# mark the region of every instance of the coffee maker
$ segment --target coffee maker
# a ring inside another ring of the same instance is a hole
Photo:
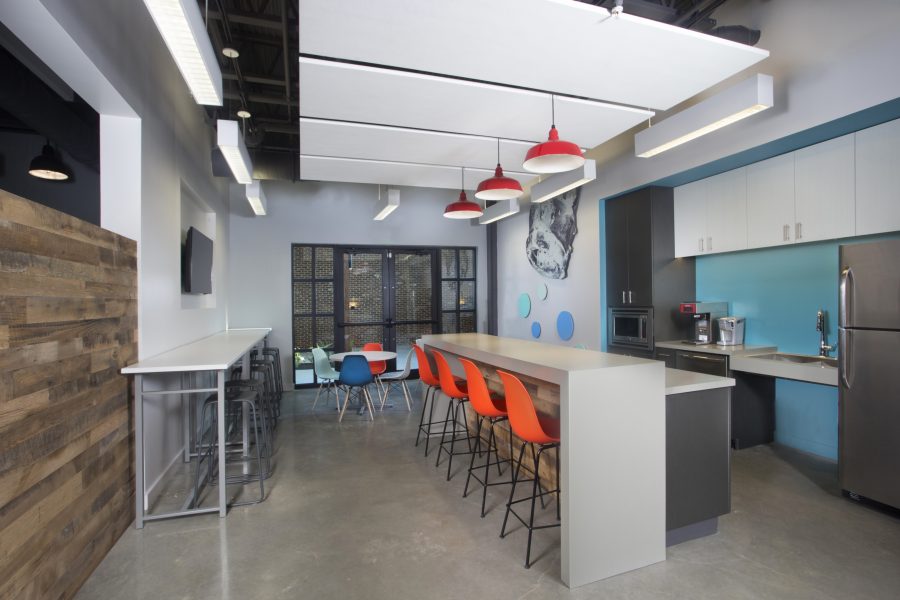
[[[679,312],[691,316],[692,320],[692,339],[685,340],[686,343],[697,345],[714,344],[718,338],[718,319],[728,314],[728,302],[689,302],[679,304]]]

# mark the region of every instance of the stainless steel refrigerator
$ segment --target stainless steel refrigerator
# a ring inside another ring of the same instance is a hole
[[[900,508],[900,239],[840,246],[839,327],[839,469],[841,488],[847,492]]]

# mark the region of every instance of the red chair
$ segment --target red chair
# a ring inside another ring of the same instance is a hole
[[[467,496],[470,478],[474,477],[482,486],[482,496],[481,517],[485,517],[485,508],[487,488],[491,485],[505,485],[513,481],[507,481],[489,482],[490,465],[497,465],[498,475],[502,475],[501,464],[512,463],[512,430],[509,436],[510,451],[509,460],[500,460],[496,444],[495,424],[508,420],[505,400],[501,395],[491,393],[480,370],[471,360],[459,358],[465,372],[470,403],[478,417],[475,438],[475,450],[472,454],[463,497]],[[481,451],[481,428],[485,420],[489,421],[490,431],[488,438],[487,455],[484,465],[475,467],[476,452],[480,457]],[[484,469],[483,480],[472,472],[476,469]],[[491,462],[491,451],[495,454],[496,462]]]
[[[472,442],[474,436],[469,435],[465,412],[464,403],[468,402],[468,391],[466,382],[454,376],[449,364],[443,355],[435,349],[433,353],[437,366],[441,390],[450,400],[440,442],[435,466],[438,466],[441,456],[441,452],[447,452],[449,456],[447,474],[447,481],[451,478],[452,459],[455,454],[468,454],[474,451]],[[469,445],[469,451],[454,452],[455,441],[461,441],[465,439]],[[446,440],[448,423],[453,423],[450,440]],[[458,429],[460,408],[462,409],[463,423],[463,429]],[[450,446],[449,450],[444,446],[449,442]],[[465,438],[460,438],[459,434],[465,434]]]
[[[434,397],[436,393],[440,388],[440,382],[437,376],[434,375],[428,358],[424,350],[414,343],[413,348],[416,354],[419,376],[421,382],[426,388],[421,416],[415,445],[418,446],[420,442],[420,437],[423,432],[426,436],[425,453],[426,457],[429,451],[430,437],[432,433],[432,427],[436,425],[441,425],[441,421],[435,422],[433,419],[434,403]],[[429,406],[429,393],[431,402],[428,412],[428,423],[424,421],[426,410]]]
[[[500,537],[504,537],[508,517],[511,512],[529,531],[525,568],[531,568],[530,556],[533,531],[539,529],[558,527],[559,523],[538,526],[534,525],[535,500],[540,497],[543,505],[543,496],[555,493],[557,497],[557,522],[560,518],[559,459],[558,449],[560,441],[559,432],[559,420],[539,415],[535,409],[532,398],[520,380],[514,375],[497,370],[503,383],[509,419],[512,430],[523,442],[512,480],[513,485],[511,489]],[[534,476],[532,494],[528,497],[514,500],[515,491],[524,456],[525,448],[530,445],[534,456],[533,472]],[[552,448],[557,448],[556,463],[556,490],[540,491],[539,475],[540,459],[543,452]],[[527,522],[513,510],[512,505],[531,500],[530,515]],[[535,453],[535,446],[539,447]]]
[[[380,399],[383,400],[386,393],[385,389],[380,377],[387,369],[387,361],[369,361],[369,368],[377,384],[380,391]],[[365,343],[362,348],[362,352],[371,351],[383,351],[383,346],[381,343],[374,342],[370,343]]]

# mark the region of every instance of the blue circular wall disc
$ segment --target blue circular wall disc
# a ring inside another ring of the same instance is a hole
[[[570,340],[574,333],[574,319],[571,313],[567,311],[561,311],[557,318],[557,330],[559,337],[563,340]]]
[[[526,318],[530,314],[531,308],[531,301],[530,296],[526,293],[521,293],[518,299],[518,312],[521,318]]]
[[[531,333],[534,338],[539,338],[541,334],[541,326],[539,322],[536,321],[532,323],[531,328]]]

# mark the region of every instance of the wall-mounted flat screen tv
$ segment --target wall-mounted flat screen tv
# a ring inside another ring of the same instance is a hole
[[[183,254],[182,273],[182,280],[183,292],[191,294],[212,294],[212,279],[213,241],[195,228],[190,226],[187,233]]]

